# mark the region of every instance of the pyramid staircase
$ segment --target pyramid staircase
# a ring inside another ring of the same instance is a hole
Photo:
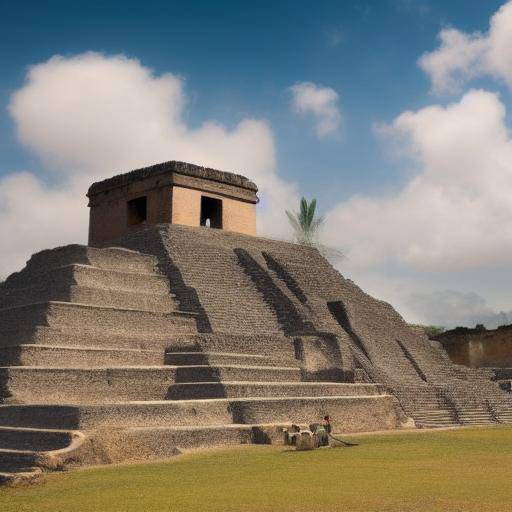
[[[257,337],[227,333],[199,333],[197,327],[197,312],[183,311],[170,289],[169,278],[160,273],[156,257],[121,248],[99,249],[73,245],[35,254],[22,271],[9,277],[0,287],[0,482],[10,483],[37,477],[43,471],[81,464],[170,456],[185,448],[235,443],[270,442],[279,435],[279,427],[292,423],[306,423],[327,413],[347,418],[361,430],[396,427],[405,419],[394,400],[379,384],[315,381],[307,378],[294,350],[293,340],[277,333]]]
[[[185,280],[195,288],[214,326],[222,326],[224,330],[246,323],[255,330],[266,313],[256,301],[259,296],[282,330],[292,337],[298,332],[334,334],[335,342],[322,345],[318,341],[303,346],[307,357],[302,369],[315,376],[315,365],[322,371],[339,368],[347,379],[350,372],[358,383],[379,383],[399,400],[404,412],[413,419],[418,427],[442,427],[472,425],[492,425],[511,422],[512,398],[498,387],[491,372],[461,367],[453,364],[442,347],[413,332],[391,305],[370,296],[336,270],[313,248],[214,230],[162,225],[153,230],[151,237],[162,241],[159,248],[153,247],[152,252],[166,258],[186,276]],[[220,289],[229,299],[233,291],[248,286],[240,274],[241,268],[259,294],[245,293],[238,310],[229,305],[236,302],[237,296],[226,302],[211,294],[211,288]],[[145,247],[149,238],[147,233],[136,233],[125,238],[122,243],[132,248]],[[263,323],[264,328],[271,326],[272,319],[269,314]],[[221,269],[216,275],[212,275],[211,266]],[[258,312],[249,319],[247,311]]]
[[[486,426],[507,423],[512,423],[512,397],[501,389],[494,380],[494,373],[490,371],[470,368],[453,364],[442,347],[425,339],[417,342],[410,339],[406,350],[400,342],[399,347],[407,352],[401,354],[397,351],[389,360],[376,365],[371,363],[367,356],[353,346],[352,350],[365,375],[385,385],[390,392],[398,398],[406,414],[414,419],[416,426],[420,428],[433,428],[469,426]]]

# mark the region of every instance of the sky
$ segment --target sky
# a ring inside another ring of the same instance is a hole
[[[174,159],[246,174],[261,187],[257,229],[261,235],[286,239],[292,236],[283,210],[297,208],[300,197],[316,198],[325,221],[321,234],[322,243],[340,249],[346,257],[334,262],[341,273],[378,298],[391,302],[408,321],[449,326],[483,324],[490,327],[512,322],[512,134],[512,1],[476,0],[423,0],[223,2],[204,1],[14,2],[0,0],[0,277],[20,269],[33,252],[49,247],[87,240],[86,190],[91,182],[141,166]]]

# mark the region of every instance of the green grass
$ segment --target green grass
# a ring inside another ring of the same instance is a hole
[[[236,512],[389,511],[397,512],[476,511],[508,512],[512,510],[512,428],[489,428],[423,433],[366,436],[360,438],[361,446],[352,448],[325,448],[310,452],[286,451],[283,447],[251,446],[239,449],[190,454],[176,458],[169,462],[95,468],[48,475],[44,483],[34,487],[0,490],[0,512],[110,512],[209,511]]]

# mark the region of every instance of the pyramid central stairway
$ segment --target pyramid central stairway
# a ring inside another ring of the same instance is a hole
[[[414,425],[428,427],[502,423],[512,421],[511,400],[485,372],[454,366],[440,346],[413,332],[390,305],[372,298],[342,276],[313,248],[217,230],[165,224],[139,229],[104,248],[71,245],[34,254],[24,269],[0,284],[0,482],[37,478],[43,471],[92,464],[168,457],[188,448],[245,443],[269,443],[281,438],[280,429],[293,423],[307,424],[329,414],[339,429],[348,432],[380,430]]]

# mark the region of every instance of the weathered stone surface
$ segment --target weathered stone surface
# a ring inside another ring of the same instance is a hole
[[[210,230],[162,225],[126,237],[119,243],[133,249],[144,247],[159,258],[161,268],[170,278],[172,291],[182,306],[198,313],[203,319],[199,323],[203,331],[238,333],[242,336],[277,331],[294,340],[291,348],[298,357],[305,376],[315,379],[349,378],[355,375],[364,381],[380,382],[393,390],[407,413],[415,417],[420,425],[451,425],[512,420],[511,401],[489,378],[489,374],[453,365],[443,350],[410,328],[390,305],[367,295],[352,282],[343,278],[315,249],[276,241]]]
[[[171,161],[135,170],[115,176],[93,184],[89,189],[88,196],[94,195],[115,188],[148,178],[172,172],[186,176],[210,180],[216,182],[229,184],[256,192],[258,190],[256,185],[245,177],[241,175],[236,174],[203,167],[188,163],[176,161]]]
[[[311,418],[321,418],[329,413],[337,429],[347,432],[379,430],[398,428],[406,419],[395,399],[387,394],[366,396],[294,397],[227,398],[217,399],[147,401],[94,404],[56,405],[0,405],[0,424],[7,426],[17,426],[28,428],[93,431],[97,429],[155,426],[210,426],[236,424],[249,424],[254,425],[272,423],[295,424],[307,424]]]
[[[389,304],[373,299],[343,277],[314,249],[235,233],[166,224],[139,230],[115,242],[116,248],[63,247],[33,255],[26,268],[7,279],[0,289],[0,434],[6,434],[0,444],[0,463],[12,471],[33,474],[33,467],[109,462],[127,458],[168,456],[188,447],[251,442],[275,442],[278,425],[308,424],[329,415],[338,431],[351,432],[399,428],[411,415],[419,426],[432,426],[511,422],[511,399],[490,380],[490,374],[453,365],[442,349],[411,330]],[[87,434],[76,448],[76,430]],[[51,461],[38,457],[47,450]]]
[[[170,223],[191,226],[205,225],[206,217],[218,224],[211,227],[220,227],[224,230],[256,235],[256,217],[257,189],[256,185],[243,176],[180,162],[171,161],[119,175],[92,185],[88,192],[90,212],[89,245],[103,245],[115,238],[149,225],[160,223]],[[215,204],[214,210],[210,211],[204,201]]]
[[[493,330],[479,329],[458,328],[439,334],[434,338],[441,343],[454,363],[476,368],[503,368],[512,367],[512,325],[506,325]]]

